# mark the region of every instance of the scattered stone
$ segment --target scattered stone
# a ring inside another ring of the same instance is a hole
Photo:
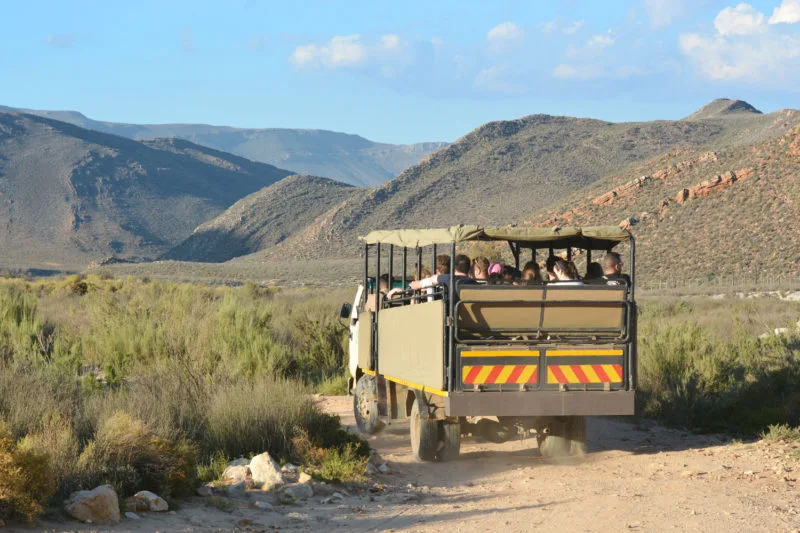
[[[120,519],[119,501],[116,493],[110,485],[103,485],[89,491],[78,491],[71,494],[64,506],[65,511],[74,518],[81,521],[101,525],[111,523],[117,523]]]
[[[140,491],[126,501],[126,508],[129,502],[133,504],[134,509],[126,509],[130,511],[140,511],[163,512],[168,511],[168,505],[166,501],[156,494],[149,491]]]
[[[337,491],[330,496],[321,500],[322,505],[323,504],[332,504],[337,503],[343,501],[344,497],[340,494]]]
[[[374,475],[378,473],[378,469],[371,463],[367,463],[367,474],[371,476],[372,475]]]
[[[291,512],[286,515],[289,518],[300,521],[308,521],[310,517],[306,514],[302,514],[297,512]]]
[[[264,501],[257,501],[253,503],[254,507],[266,511],[273,511],[274,507],[269,503]]]
[[[199,487],[198,487],[196,491],[197,495],[201,496],[202,497],[208,497],[213,496],[214,491],[212,486],[204,485]]]
[[[313,497],[314,493],[312,488],[310,484],[304,483],[297,484],[288,486],[283,489],[283,494],[291,499],[291,500],[295,501],[307,499]]]
[[[284,483],[284,480],[279,466],[270,456],[267,451],[254,457],[251,461],[249,467],[254,483],[265,490],[270,490],[275,487]]]
[[[331,486],[324,482],[314,483],[311,485],[315,495],[325,496],[329,496],[335,491]]]
[[[344,500],[344,496],[338,492],[334,492],[331,496],[332,498]]]
[[[229,497],[243,497],[246,493],[246,481],[240,481],[242,482],[235,483],[227,486],[226,491]]]
[[[250,459],[244,458],[239,458],[228,462],[228,467],[241,466],[247,466],[251,463]]]
[[[128,511],[129,512],[125,512],[125,517],[132,520],[140,520],[140,517],[136,513]]]
[[[227,467],[223,472],[222,479],[227,481],[231,481],[235,483],[244,482],[251,474],[250,467],[241,465],[236,465]]]
[[[311,482],[312,478],[309,474],[305,472],[301,472],[298,479],[298,483],[306,483]]]
[[[679,204],[683,204],[689,197],[689,189],[685,188],[679,191],[675,198],[675,202]]]
[[[386,463],[383,463],[377,467],[378,471],[383,474],[387,474],[391,473],[391,470]]]
[[[298,471],[298,467],[295,465],[291,463],[286,463],[281,469],[282,474],[283,473],[294,473]]]

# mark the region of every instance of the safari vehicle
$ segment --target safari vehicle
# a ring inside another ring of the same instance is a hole
[[[629,232],[618,227],[569,227],[557,228],[460,226],[442,229],[374,231],[363,237],[365,271],[353,304],[343,304],[342,317],[350,320],[349,366],[355,416],[361,433],[374,433],[386,420],[409,418],[412,451],[419,461],[446,460],[458,457],[461,437],[475,421],[490,420],[494,441],[535,432],[541,453],[547,457],[582,455],[586,445],[586,416],[634,414],[637,356],[634,286],[634,240]],[[514,284],[458,284],[453,269],[458,245],[477,241],[506,241],[516,264],[559,253],[584,255],[586,262],[626,242],[629,252],[630,282],[587,282],[582,285],[534,282]],[[383,273],[407,288],[410,264],[419,280],[424,253],[435,259],[437,252],[450,253],[450,282],[432,289],[403,289],[389,300],[377,290],[377,281]]]

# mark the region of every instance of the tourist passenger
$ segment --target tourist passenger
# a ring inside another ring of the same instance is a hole
[[[539,282],[541,281],[540,268],[537,262],[533,261],[528,261],[524,266],[522,271],[521,280],[529,282],[534,281]]]
[[[489,276],[490,261],[486,257],[480,256],[474,259],[472,265],[472,277],[477,281],[487,281]]]
[[[412,281],[411,288],[415,290],[426,289],[430,287],[443,286],[447,292],[449,286],[450,277],[449,273],[443,274],[438,274],[439,268],[439,262],[437,257],[437,275],[432,276],[418,281]],[[454,273],[456,284],[473,284],[476,282],[468,276],[471,263],[469,257],[460,253],[455,259]]]
[[[604,272],[601,264],[597,262],[590,262],[587,268],[587,272],[584,278],[586,280],[597,280],[603,278]]]
[[[577,270],[574,265],[562,258],[556,258],[554,263],[553,270],[556,277],[556,282],[560,285],[583,285],[584,283],[578,279]]]
[[[442,274],[450,274],[450,256],[445,254],[441,254],[436,256],[435,272],[437,275]]]
[[[554,266],[557,259],[561,259],[556,256],[552,255],[547,258],[545,265],[547,276],[548,277],[547,281],[558,281],[554,271]]]
[[[622,274],[621,271],[623,264],[620,254],[616,252],[608,252],[605,256],[603,262],[604,279],[609,281],[618,283],[621,281],[630,286],[631,282],[630,277],[626,274]]]

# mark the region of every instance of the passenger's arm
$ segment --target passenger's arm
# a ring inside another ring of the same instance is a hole
[[[412,281],[410,285],[411,289],[415,290],[419,290],[424,288],[435,287],[438,283],[437,277],[436,275],[420,280],[416,280]]]

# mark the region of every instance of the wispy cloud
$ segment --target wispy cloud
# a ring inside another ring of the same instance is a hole
[[[70,33],[65,34],[55,33],[50,33],[45,37],[45,42],[48,46],[56,48],[67,48],[71,47],[75,44],[77,40],[77,35]]]
[[[606,48],[611,46],[615,43],[615,39],[610,29],[606,34],[594,35],[587,43],[588,47],[601,49]]]
[[[572,21],[565,26],[562,31],[565,35],[572,35],[578,32],[582,28],[584,24],[584,20],[578,20],[576,21]]]
[[[720,35],[749,35],[765,32],[765,16],[756,10],[749,4],[742,3],[735,7],[727,7],[718,14],[714,21],[714,25]]]
[[[323,67],[329,69],[345,68],[359,66],[365,62],[367,55],[359,34],[354,34],[345,36],[335,36],[326,44],[321,46],[314,44],[303,45],[296,48],[290,58],[291,63],[300,68],[318,68]]]
[[[687,6],[687,0],[642,0],[642,6],[649,20],[651,27],[656,29],[668,27],[686,12]]]
[[[487,36],[488,47],[491,52],[501,53],[518,44],[523,41],[525,35],[523,30],[514,23],[509,21],[499,24],[488,31]]]

